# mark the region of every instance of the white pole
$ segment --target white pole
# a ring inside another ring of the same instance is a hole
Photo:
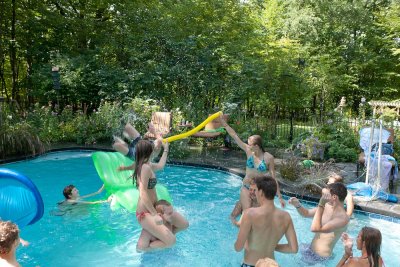
[[[379,121],[380,125],[379,132],[379,141],[378,158],[378,180],[380,186],[381,176],[381,163],[382,141],[382,137],[383,123],[381,118]]]
[[[375,125],[375,119],[372,120],[372,121],[370,133],[370,138],[368,150],[367,159],[367,164],[366,179],[365,183],[368,184],[369,180],[370,162],[370,154],[371,154],[373,138]]]

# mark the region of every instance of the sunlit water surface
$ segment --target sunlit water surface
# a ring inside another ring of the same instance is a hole
[[[1,166],[19,171],[32,179],[40,191],[44,200],[45,210],[43,218],[34,225],[25,227],[22,231],[22,237],[32,243],[29,247],[19,247],[17,256],[22,266],[170,266],[240,266],[244,253],[235,253],[233,245],[239,230],[231,224],[228,217],[239,196],[241,181],[240,177],[223,172],[209,169],[177,166],[167,166],[164,171],[157,173],[158,180],[168,188],[173,200],[175,208],[191,222],[189,229],[177,235],[177,243],[173,248],[145,254],[137,253],[135,247],[141,230],[134,215],[123,210],[111,211],[107,204],[102,204],[75,208],[65,214],[57,212],[57,202],[63,199],[62,190],[67,184],[74,184],[79,188],[81,195],[94,192],[101,186],[101,182],[93,165],[90,152],[62,152],[49,154],[33,160],[3,165]],[[379,228],[383,235],[382,254],[387,267],[400,266],[400,225],[363,214],[356,214],[350,223],[348,230],[352,236],[356,237],[359,230],[365,225]],[[299,243],[310,243],[313,235],[310,231],[311,220],[300,217],[294,208],[290,206],[285,209],[290,213],[293,219]],[[283,266],[307,266],[301,259],[300,254],[290,255],[276,253],[276,260]],[[343,254],[343,247],[339,240],[334,250],[334,258],[326,263],[313,266],[335,266]],[[277,199],[274,204],[279,205]]]

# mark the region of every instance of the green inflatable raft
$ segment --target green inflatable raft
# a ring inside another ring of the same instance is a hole
[[[92,154],[93,162],[99,176],[103,183],[108,195],[114,195],[111,205],[111,209],[117,209],[121,206],[131,212],[135,212],[136,210],[139,193],[138,189],[133,185],[132,178],[133,171],[117,171],[118,167],[122,165],[126,166],[130,165],[134,162],[118,152],[96,152]],[[172,200],[165,186],[157,184],[156,189],[158,199],[164,199],[172,203]]]

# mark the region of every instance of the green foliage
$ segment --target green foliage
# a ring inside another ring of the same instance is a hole
[[[299,165],[299,160],[296,156],[292,155],[290,157],[282,161],[282,163],[280,167],[280,173],[282,177],[282,178],[286,179],[290,181],[295,181],[300,177],[302,170],[302,168],[300,164]]]
[[[0,157],[3,158],[13,156],[20,156],[41,154],[45,151],[45,147],[36,133],[36,129],[25,122],[20,122],[12,125],[8,124],[3,124],[0,130]]]
[[[300,145],[300,149],[302,153],[306,155],[308,159],[318,159],[322,160],[324,158],[325,144],[321,143],[316,137],[312,136],[311,136],[301,141]]]
[[[169,158],[172,159],[176,160],[177,159],[182,159],[188,157],[190,154],[190,152],[188,144],[189,140],[187,139],[182,139],[171,143],[170,146]]]
[[[380,119],[382,119],[384,125],[386,125],[390,127],[393,127],[394,120],[395,122],[399,116],[396,109],[392,109],[387,107],[388,108],[384,108],[382,114],[381,114],[377,117]]]
[[[39,104],[36,104],[31,112],[29,112],[27,117],[27,121],[34,129],[38,129],[39,138],[45,142],[57,142],[62,141],[63,137],[62,130],[59,128],[60,122],[56,112],[52,110],[51,106],[39,106]]]
[[[159,102],[153,99],[144,99],[146,98],[135,97],[128,102],[123,104],[124,110],[124,114],[122,118],[123,118],[125,122],[128,122],[135,126],[135,127],[140,133],[144,133],[147,131],[148,123],[151,121],[151,117],[153,113],[161,110],[162,106]]]
[[[327,144],[326,149],[326,158],[333,158],[339,161],[351,162],[357,160],[358,144],[358,137],[354,129],[350,128],[345,119],[346,118],[341,117],[340,113],[334,112],[336,113],[332,113],[331,118],[327,120],[327,122],[318,128],[314,134],[319,137],[321,141]]]
[[[353,128],[351,128],[347,122],[345,117],[338,112],[332,112],[325,122],[321,124],[312,131],[301,134],[293,140],[293,145],[295,149],[298,149],[309,158],[329,159],[330,158],[340,161],[347,162],[352,162],[357,159],[358,151],[358,136]]]
[[[341,162],[355,162],[358,157],[357,150],[353,147],[349,147],[342,143],[341,143],[337,140],[333,140],[328,143],[328,148],[327,157],[329,158],[333,158],[338,161]]]

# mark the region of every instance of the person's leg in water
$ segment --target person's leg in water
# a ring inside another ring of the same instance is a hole
[[[251,207],[251,201],[249,189],[248,189],[243,186],[242,187],[240,191],[240,201],[242,208],[243,211]]]
[[[142,230],[141,234],[138,240],[136,248],[137,248],[137,251],[148,251],[150,247],[150,242],[157,240],[155,237],[150,234],[147,230],[143,229]]]
[[[138,250],[146,251],[150,251],[155,249],[168,248],[173,246],[176,242],[176,238],[174,234],[163,224],[159,225],[155,222],[154,216],[147,215],[141,219],[140,223],[143,229],[142,231],[146,230],[151,236],[155,237],[155,240],[153,241],[150,240],[149,244],[147,248],[143,247],[137,247]],[[146,245],[145,238],[149,238],[145,232],[144,236],[143,241],[141,245]]]

